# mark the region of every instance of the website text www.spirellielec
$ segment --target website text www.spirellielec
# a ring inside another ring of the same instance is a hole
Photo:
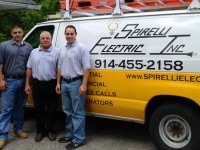
[[[187,75],[189,76],[183,75],[177,75],[169,74],[171,75],[161,74],[126,74],[126,78],[129,79],[134,79],[149,80],[160,80],[173,81],[188,82],[200,82],[200,76],[196,75]]]

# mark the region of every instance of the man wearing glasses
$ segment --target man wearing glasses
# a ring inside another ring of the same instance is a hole
[[[28,137],[28,134],[22,131],[24,122],[24,109],[27,97],[27,96],[24,90],[25,88],[25,81],[26,65],[30,54],[32,50],[33,49],[31,45],[24,41],[23,40],[23,32],[22,27],[16,25],[12,27],[11,32],[12,39],[1,43],[0,48],[0,85],[2,104],[2,109],[0,117],[0,148],[4,148],[8,142],[8,133],[12,115],[13,115],[13,128],[14,136],[24,139]]]
[[[83,145],[85,141],[85,102],[87,87],[87,83],[89,75],[90,62],[88,49],[82,44],[76,40],[77,33],[76,28],[72,25],[68,25],[65,29],[65,37],[68,43],[63,47],[61,48],[60,52],[59,67],[58,67],[56,92],[62,95],[62,102],[63,110],[66,115],[66,132],[65,136],[59,139],[59,143],[64,143],[71,142],[65,148],[69,150],[75,149]],[[61,75],[63,77],[62,82],[60,87],[60,79]]]

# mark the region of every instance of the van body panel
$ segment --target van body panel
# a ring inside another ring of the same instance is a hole
[[[88,83],[87,100],[87,105],[86,110],[89,112],[95,112],[104,114],[108,114],[144,120],[145,118],[145,110],[148,103],[153,97],[158,96],[174,96],[187,98],[195,101],[199,106],[200,102],[198,97],[200,89],[199,85],[200,79],[200,73],[184,73],[166,72],[140,71],[106,70],[90,70],[90,77]],[[135,113],[129,113],[133,111]]]
[[[200,81],[200,44],[199,40],[200,30],[200,12],[190,13],[185,10],[179,11],[154,12],[126,14],[120,17],[106,16],[82,18],[78,18],[66,20],[57,20],[40,23],[35,26],[24,38],[27,42],[33,44],[38,42],[32,42],[31,37],[33,33],[41,33],[42,29],[52,32],[53,39],[52,44],[59,48],[66,45],[66,40],[64,34],[67,25],[74,25],[77,30],[77,40],[86,45],[90,54],[91,67],[86,100],[86,110],[88,115],[113,119],[131,121],[142,123],[149,123],[150,133],[158,148],[163,150],[186,149],[200,149],[200,145],[198,141],[200,138],[200,132],[199,128],[200,124],[200,111],[199,107],[200,103],[199,95],[200,87],[199,85]],[[30,94],[27,105],[33,106],[33,101]],[[59,108],[62,109],[61,101],[59,100]]]
[[[87,19],[64,20],[52,21],[39,24],[30,31],[30,33],[36,29],[51,25],[55,27],[53,34],[52,44],[59,48],[66,45],[66,40],[64,34],[65,27],[70,24],[76,26],[78,34],[76,39],[85,44],[90,52],[91,62],[90,79],[89,77],[87,96],[87,111],[92,112],[144,120],[145,118],[145,110],[147,105],[152,98],[158,95],[173,95],[187,98],[200,105],[198,93],[200,89],[198,85],[200,81],[200,67],[190,67],[193,66],[198,66],[200,57],[199,52],[200,43],[198,39],[200,32],[200,13],[189,14],[189,13],[168,14],[162,15],[152,15],[148,16],[144,15],[133,17],[129,15],[119,18],[108,18],[104,19],[97,17],[93,20]],[[32,104],[32,99],[27,102]]]

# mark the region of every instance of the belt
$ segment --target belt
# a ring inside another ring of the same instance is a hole
[[[13,75],[10,76],[4,75],[4,78],[15,79],[21,79],[25,78],[25,75],[20,75],[14,76],[16,75],[12,76]]]
[[[68,83],[70,83],[80,79],[83,79],[83,75],[80,76],[68,79],[63,78],[63,82],[64,81]]]
[[[47,81],[41,81],[35,78],[33,78],[33,82],[38,83],[45,84],[52,83],[56,83],[57,80],[56,79],[52,79]]]

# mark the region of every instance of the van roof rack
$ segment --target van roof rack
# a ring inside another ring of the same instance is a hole
[[[88,1],[86,6],[82,4],[82,7],[78,7],[81,5],[76,4],[76,7],[73,7],[73,10],[70,10],[70,1],[68,0],[62,0],[60,1],[61,9],[62,10],[60,10],[62,18],[67,18],[85,16],[93,16],[100,15],[111,14],[114,16],[118,16],[124,14],[122,13],[137,12],[160,11],[163,10],[172,10],[187,9],[188,7],[188,11],[195,10],[195,11],[200,10],[200,0],[193,0],[193,5],[191,0],[133,0],[126,1],[122,0],[114,0],[107,5],[104,5],[104,3],[96,5],[89,6],[88,7],[89,3]],[[116,1],[115,3],[113,2]],[[73,5],[72,3],[71,6]]]

